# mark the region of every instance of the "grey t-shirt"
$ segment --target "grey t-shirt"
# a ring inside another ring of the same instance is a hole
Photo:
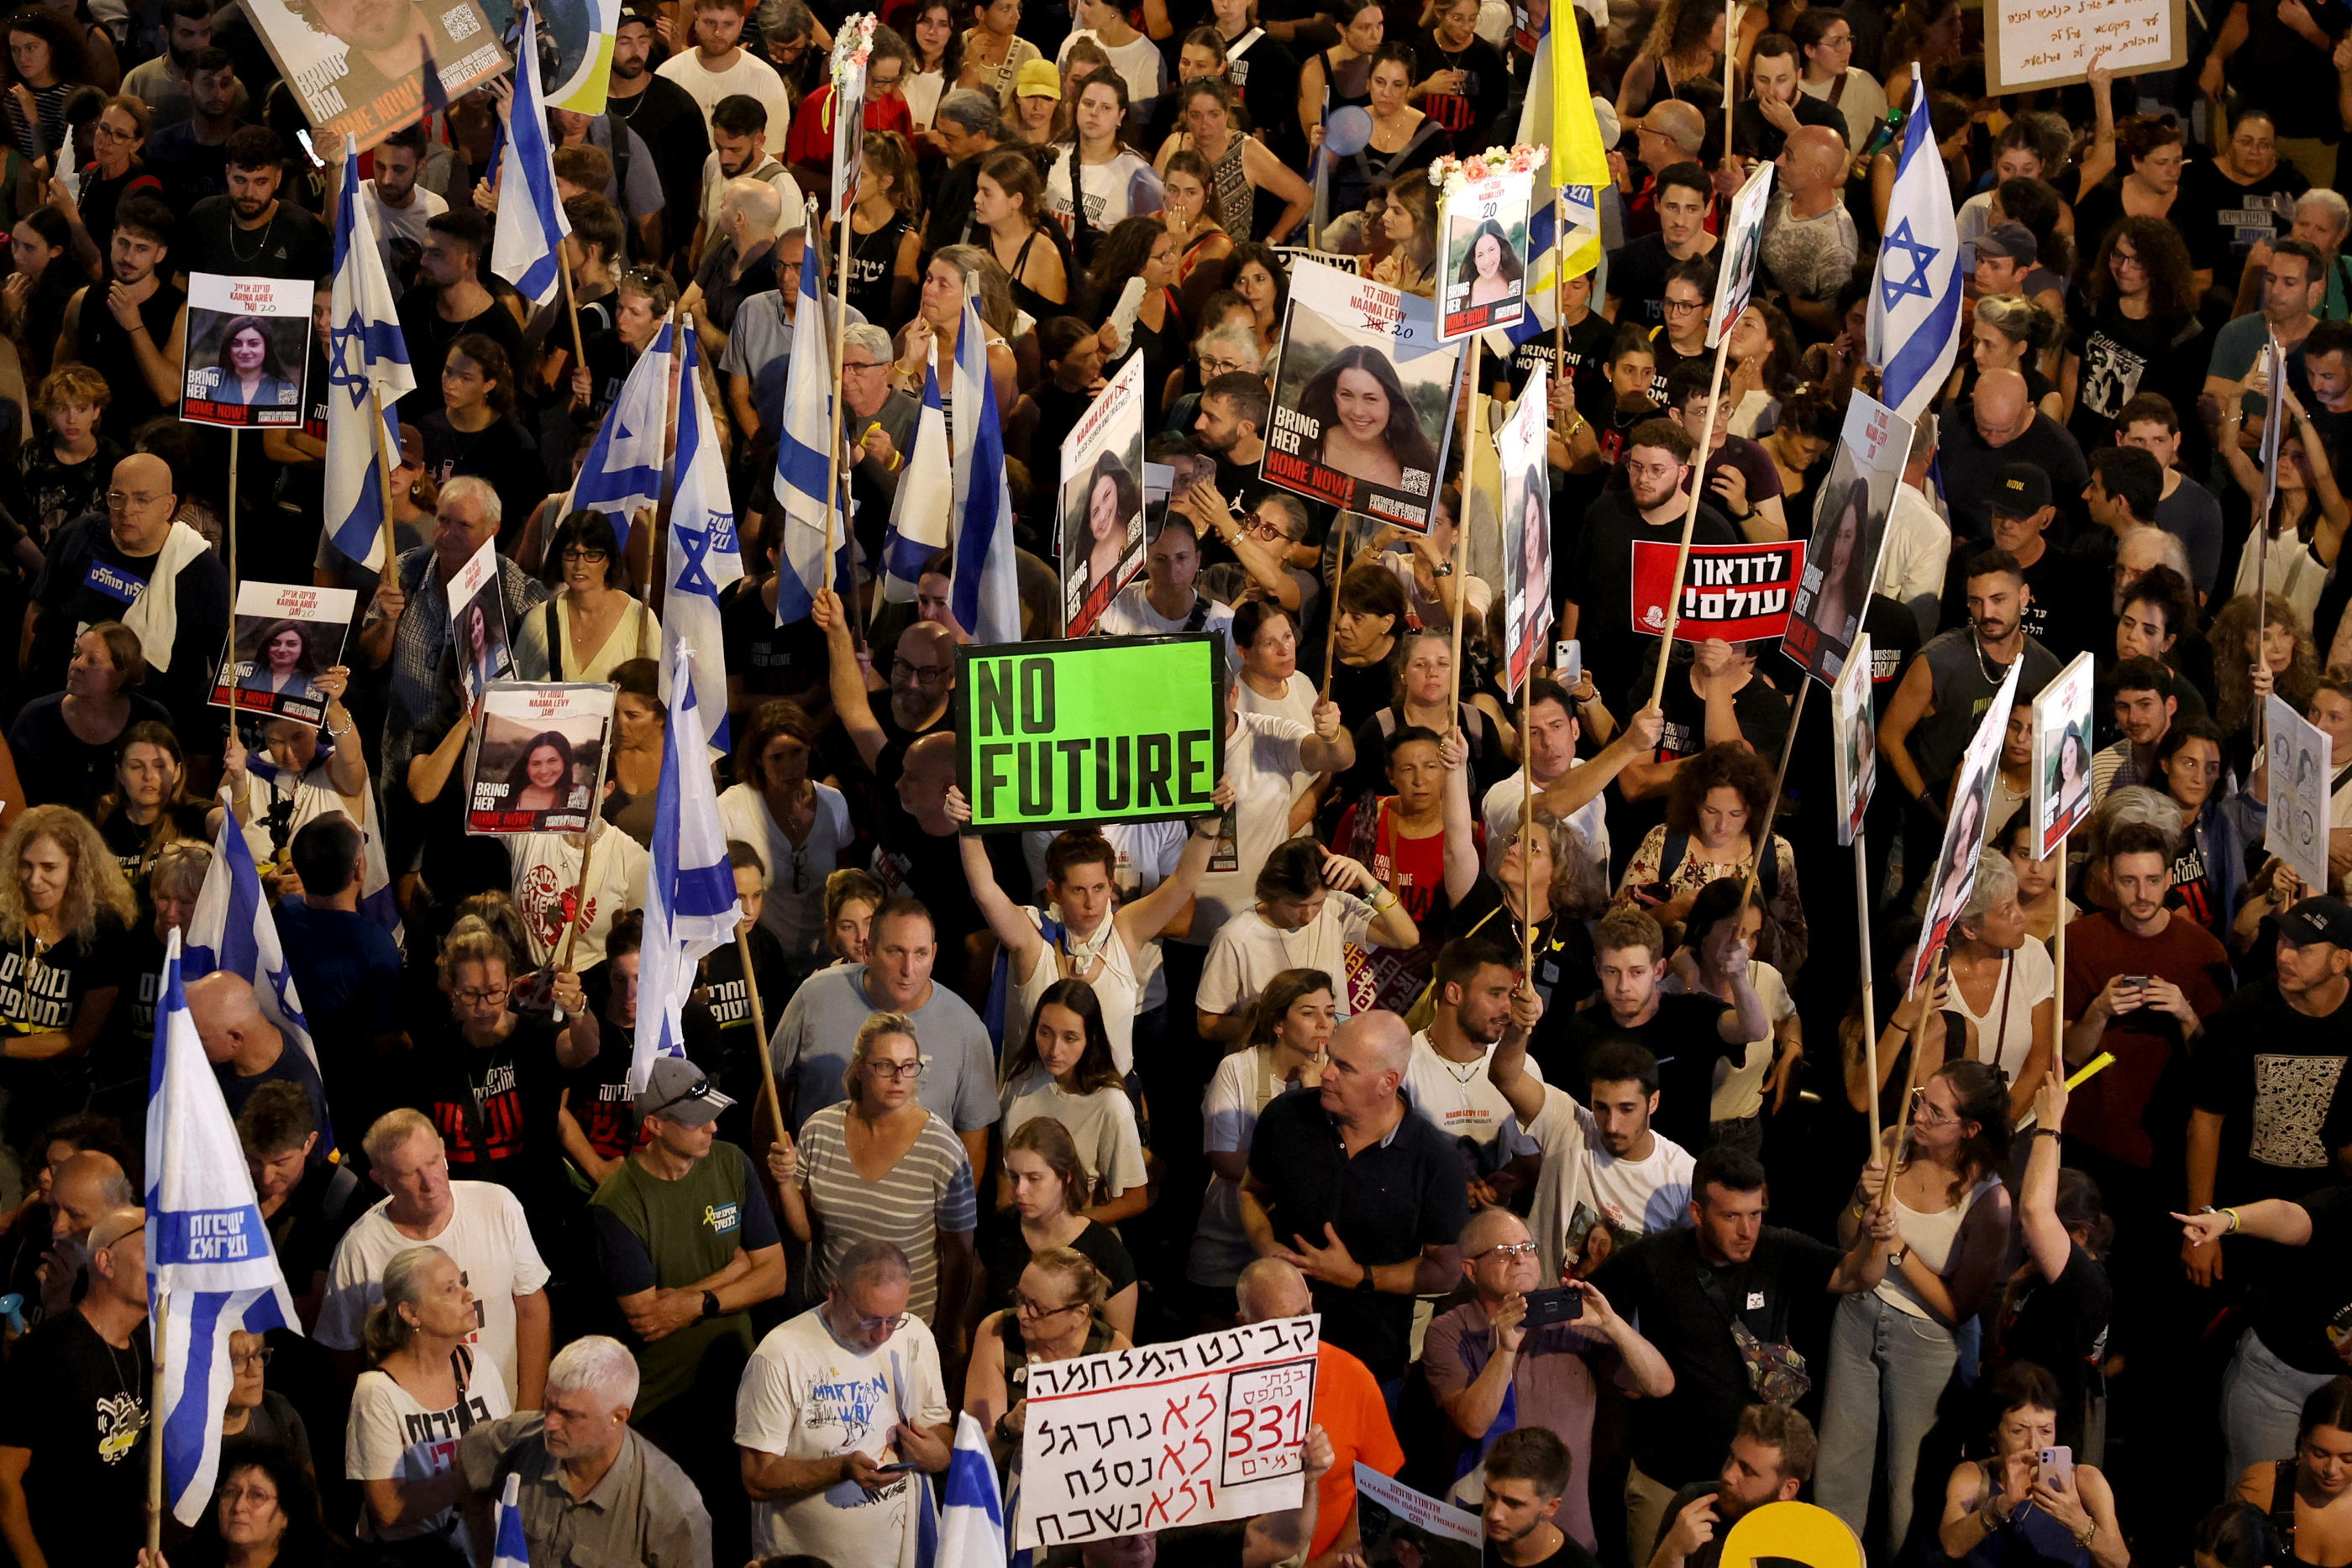
[[[847,1098],[845,1079],[856,1035],[869,1016],[884,1008],[867,996],[865,965],[831,967],[815,974],[795,992],[772,1034],[770,1049],[781,1092],[790,1094],[793,1133],[815,1112]],[[989,1127],[998,1117],[994,1059],[983,1024],[966,1001],[935,983],[926,1002],[912,1014],[924,1069],[918,1081],[919,1103],[961,1133]]]
[[[2158,504],[2152,521],[2166,532],[2180,539],[2188,551],[2197,591],[2209,596],[2216,587],[2222,548],[2223,519],[2220,503],[2211,490],[2185,474],[2179,486]]]

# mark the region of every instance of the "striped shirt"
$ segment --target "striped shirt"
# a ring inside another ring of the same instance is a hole
[[[877,1239],[893,1242],[908,1257],[912,1281],[907,1310],[929,1323],[933,1318],[938,1291],[938,1232],[971,1234],[977,1228],[977,1196],[967,1152],[949,1123],[933,1113],[914,1143],[879,1182],[867,1183],[857,1172],[846,1141],[847,1103],[843,1101],[813,1113],[802,1127],[799,1148],[803,1187],[813,1218],[820,1229],[815,1286],[820,1294],[828,1290],[839,1260],[858,1241]]]

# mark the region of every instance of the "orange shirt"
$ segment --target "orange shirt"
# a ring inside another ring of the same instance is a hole
[[[1318,1481],[1318,1526],[1308,1556],[1319,1556],[1331,1549],[1353,1515],[1356,1504],[1354,1467],[1360,1461],[1391,1478],[1401,1469],[1404,1457],[1397,1441],[1380,1386],[1368,1366],[1354,1354],[1327,1342],[1318,1345],[1318,1361],[1313,1421],[1323,1427],[1334,1448],[1335,1464]]]

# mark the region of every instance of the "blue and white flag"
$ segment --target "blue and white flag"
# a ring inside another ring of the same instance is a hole
[[[227,1350],[231,1332],[299,1327],[293,1302],[274,1254],[231,1115],[186,1005],[180,934],[169,936],[156,1015],[146,1127],[146,1244],[150,1311],[160,1331],[153,1351],[163,1385],[151,1430],[162,1438],[165,1498],[174,1518],[193,1527],[211,1504],[220,1451],[224,1411],[234,1376]]]
[[[638,1008],[629,1082],[633,1092],[644,1088],[657,1056],[684,1056],[681,1009],[703,956],[732,939],[740,907],[709,764],[691,653],[684,640],[674,640],[670,665],[667,735],[656,789],[651,868],[645,896]]]
[[[935,1568],[1002,1568],[1007,1560],[1007,1528],[993,1462],[983,1428],[973,1416],[959,1412],[953,1453],[941,1488],[943,1503]]]
[[[986,331],[973,298],[966,296],[959,334],[953,381],[954,447],[952,510],[954,564],[950,606],[955,621],[979,643],[1018,642],[1021,636],[1015,545],[1002,431],[987,350]]]
[[[885,540],[881,599],[893,602],[910,602],[915,600],[922,563],[948,546],[955,497],[955,479],[949,452],[949,434],[937,370],[936,340],[926,364],[923,395],[915,436],[903,462]]]
[[[494,1505],[494,1555],[491,1568],[530,1568],[528,1539],[525,1531],[520,1500],[520,1474],[510,1469],[506,1476],[503,1491]]]
[[[378,471],[379,437],[372,428],[371,391],[382,400],[382,454],[397,455],[400,433],[393,405],[416,385],[379,245],[372,199],[362,199],[355,138],[346,135],[341,196],[338,204],[331,308],[332,323],[328,349],[330,391],[323,493],[324,523],[330,538],[340,552],[373,570],[384,570],[385,486]]]
[[[690,320],[684,327],[684,361],[675,458],[676,486],[669,516],[661,609],[667,629],[690,648],[698,708],[718,716],[709,735],[708,756],[717,761],[731,750],[720,607],[721,592],[744,576],[722,453],[698,372],[698,344]]]
[[[1911,108],[1870,296],[1867,321],[1867,359],[1883,371],[1882,401],[1906,420],[1917,420],[1946,382],[1958,347],[1962,320],[1961,252],[1947,172],[1933,137],[1927,95],[1915,64]]]
[[[249,981],[261,1016],[307,1058],[314,1073],[319,1070],[318,1053],[260,883],[255,860],[231,811],[225,809],[214,848],[214,856],[186,927],[185,974],[192,980],[222,969]],[[320,1128],[322,1150],[334,1152],[332,1129]]]
[[[562,275],[560,247],[570,232],[568,219],[558,198],[540,84],[535,12],[522,11],[520,42],[515,52],[516,78],[503,159],[499,164],[498,198],[490,267],[535,305],[544,305],[553,298]]]
[[[619,544],[625,549],[638,512],[657,509],[661,496],[666,442],[669,424],[669,395],[674,348],[672,325],[665,320],[655,340],[632,368],[599,428],[562,508],[564,515],[582,508],[609,515]]]
[[[846,598],[849,580],[849,532],[846,508],[829,508],[824,498],[833,451],[841,444],[841,424],[833,402],[833,306],[823,292],[819,273],[819,245],[805,245],[797,293],[782,423],[780,432],[774,494],[782,506],[782,569],[779,576],[775,624],[783,625],[807,619],[825,578],[825,537],[829,517],[835,550],[834,587]],[[835,485],[846,489],[846,466],[832,474]]]

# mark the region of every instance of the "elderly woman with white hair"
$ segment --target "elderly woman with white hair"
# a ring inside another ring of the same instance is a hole
[[[698,1489],[682,1469],[628,1424],[640,1383],[636,1363],[627,1347],[609,1335],[588,1335],[569,1343],[551,1361],[541,1408],[476,1425],[457,1444],[457,1469],[463,1481],[469,1529],[481,1540],[508,1473],[518,1474],[523,1531],[533,1561],[625,1561],[653,1568],[695,1568],[712,1560],[711,1520]]]
[[[2319,250],[2326,263],[2326,293],[2317,313],[2322,320],[2343,321],[2352,310],[2352,300],[2347,299],[2344,263],[2340,253],[2347,236],[2352,236],[2352,203],[2333,189],[2314,187],[2296,199],[2289,236],[2311,244]],[[2259,309],[2263,277],[2271,254],[2271,244],[2260,241],[2249,253],[2232,316],[2253,314]]]
[[[2015,873],[2005,856],[1989,851],[1980,853],[1975,884],[1952,929],[1948,946],[1948,984],[1941,999],[1946,1028],[1957,1018],[1964,1036],[1947,1040],[1942,1061],[1964,1057],[1995,1065],[2008,1080],[2011,1119],[2023,1115],[2052,1063],[2055,1029],[2055,967],[2048,948],[2029,938]],[[1921,1078],[1937,1064],[1922,1062]]]

